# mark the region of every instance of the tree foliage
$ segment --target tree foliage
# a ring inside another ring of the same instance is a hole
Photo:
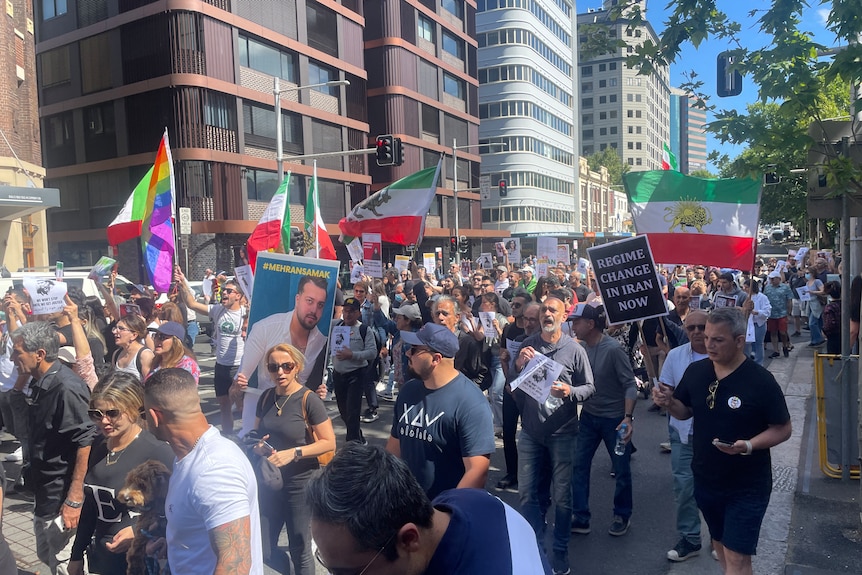
[[[790,172],[806,166],[808,149],[816,143],[807,135],[808,124],[838,117],[850,119],[851,106],[862,102],[849,102],[850,87],[862,83],[862,46],[856,42],[862,29],[862,2],[858,0],[818,0],[814,3],[830,7],[826,26],[835,36],[835,44],[844,48],[827,56],[826,47],[814,41],[811,34],[801,29],[802,9],[809,7],[805,0],[772,0],[768,8],[750,10],[749,15],[769,41],[761,48],[744,45],[740,37],[741,24],[731,21],[719,8],[720,4],[738,0],[676,0],[658,42],[644,42],[628,59],[627,64],[648,75],[658,66],[674,63],[685,45],[696,48],[707,38],[724,39],[736,48],[730,51],[736,59],[732,67],[751,78],[758,87],[758,101],[743,112],[717,108],[703,91],[703,84],[692,71],[682,87],[694,97],[698,106],[712,110],[715,120],[706,126],[720,142],[747,145],[748,149],[735,159],[717,157],[723,176],[737,176],[774,171],[782,178],[778,185],[765,187],[762,209],[762,221],[792,221],[799,226],[805,221],[806,175]],[[827,160],[822,167],[830,188],[862,193],[862,169],[839,155],[836,142],[821,142],[826,148]],[[624,1],[612,10],[611,18],[625,18],[632,28],[644,23],[639,6]]]
[[[629,166],[623,162],[623,160],[614,148],[608,147],[603,150],[595,153],[587,157],[588,164],[591,170],[598,172],[603,165],[608,171],[611,185],[622,185],[622,176],[630,170]]]
[[[712,173],[708,170],[704,168],[695,170],[688,174],[689,175],[695,177],[706,179],[713,179],[718,177]]]

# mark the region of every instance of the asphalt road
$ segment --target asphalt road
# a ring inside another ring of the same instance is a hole
[[[590,495],[592,518],[592,533],[588,535],[572,535],[570,543],[570,560],[573,574],[594,575],[629,573],[641,575],[663,575],[669,572],[671,565],[665,554],[676,544],[675,515],[669,454],[660,453],[659,443],[668,439],[666,417],[647,412],[648,402],[640,399],[635,411],[634,442],[638,450],[632,459],[634,498],[634,511],[629,532],[623,537],[612,537],[606,532],[613,520],[612,505],[615,480],[610,477],[611,465],[607,452],[601,446],[593,459]],[[198,343],[194,349],[199,355],[202,372],[200,388],[203,408],[211,423],[218,425],[218,408],[215,401],[212,380],[213,361],[207,344]],[[363,433],[370,443],[383,446],[389,434],[394,404],[380,400],[379,420],[369,424],[362,423]],[[517,493],[495,490],[494,485],[505,475],[502,441],[498,439],[496,451],[492,457],[488,485],[490,491],[518,510],[519,506]],[[327,403],[339,446],[344,444],[345,431],[334,401]],[[711,573],[714,565],[717,573],[717,564],[710,560],[704,565]],[[551,534],[549,528],[547,546],[550,550]],[[286,547],[286,537],[283,533],[281,544]],[[701,555],[709,557],[705,548]],[[553,511],[547,516],[553,519]]]

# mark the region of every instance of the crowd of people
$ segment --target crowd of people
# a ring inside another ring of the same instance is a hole
[[[314,558],[332,572],[362,571],[376,562],[421,566],[417,573],[570,573],[570,537],[589,535],[596,520],[590,506],[590,469],[600,443],[608,450],[616,485],[606,531],[617,538],[627,535],[634,510],[630,461],[634,448],[634,413],[639,394],[667,413],[679,540],[666,557],[681,562],[701,552],[699,510],[709,526],[713,552],[727,574],[747,573],[771,487],[769,448],[790,437],[790,418],[775,379],[761,366],[766,358],[787,357],[802,330],[810,331],[810,346],[840,352],[840,283],[829,277],[841,264],[824,253],[808,255],[808,262],[757,261],[754,274],[699,266],[658,266],[657,275],[669,315],[629,325],[609,325],[598,285],[591,270],[560,264],[539,275],[534,262],[461,272],[463,267],[386,269],[382,278],[364,277],[345,290],[308,275],[298,282],[291,311],[273,314],[249,325],[249,301],[236,280],[209,270],[201,302],[178,268],[170,292],[158,297],[137,285],[126,302],[118,301],[109,283],[100,286],[103,302],[70,287],[63,311],[42,317],[31,314],[29,294],[17,287],[5,295],[0,404],[4,427],[18,439],[25,471],[14,489],[32,493],[38,556],[55,573],[120,573],[128,567],[126,552],[136,537],[148,537],[147,554],[168,563],[174,573],[261,573],[264,562],[283,573],[314,574]],[[136,467],[152,459],[169,469],[164,531],[136,526],[131,508],[117,496]],[[220,429],[206,423],[197,392],[201,371],[194,352],[195,312],[210,316]],[[486,493],[490,461],[497,437],[502,440],[506,474],[493,487],[518,493],[518,511]],[[378,419],[379,400],[395,403],[386,447],[369,446],[361,427]],[[521,385],[529,374],[542,384],[540,365],[556,367],[541,397]],[[347,433],[337,439],[325,403],[334,400]],[[468,516],[495,518],[493,530],[479,534],[469,528]],[[486,543],[507,532],[522,544],[503,550]],[[319,326],[331,297],[333,327],[328,335]],[[550,506],[554,508],[550,550],[544,546]],[[288,534],[287,554],[277,546],[283,529]],[[853,284],[857,318],[862,280]],[[235,429],[234,410],[242,412],[240,429]],[[335,458],[320,472],[339,443]]]

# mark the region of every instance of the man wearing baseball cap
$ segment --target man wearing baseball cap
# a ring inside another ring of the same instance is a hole
[[[417,377],[407,382],[399,393],[394,412],[391,433],[385,449],[404,460],[430,498],[449,488],[473,488],[484,489],[491,456],[495,448],[494,433],[490,407],[485,397],[472,381],[454,368],[454,357],[459,348],[458,337],[445,326],[427,323],[417,332],[401,331],[402,344],[408,347],[409,366]]]

